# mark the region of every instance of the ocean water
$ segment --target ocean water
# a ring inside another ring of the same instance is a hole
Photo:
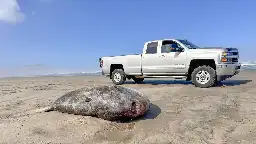
[[[241,70],[252,71],[256,71],[256,66],[243,66],[242,65]]]

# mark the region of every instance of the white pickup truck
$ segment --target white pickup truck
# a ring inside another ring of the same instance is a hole
[[[227,48],[213,47],[203,48],[199,47],[192,43],[186,40],[174,39],[165,39],[159,40],[149,41],[145,43],[142,54],[104,57],[99,58],[100,66],[102,70],[102,74],[110,77],[115,85],[119,85],[123,84],[127,79],[133,79],[136,83],[140,83],[146,78],[161,78],[170,77],[176,79],[185,79],[192,82],[196,87],[206,88],[210,87],[214,85],[218,82],[222,81],[239,73],[241,65],[242,64],[238,63],[239,53],[237,48]]]

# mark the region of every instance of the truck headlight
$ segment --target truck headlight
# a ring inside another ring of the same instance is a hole
[[[231,52],[222,52],[222,56],[232,56],[234,54]]]
[[[226,52],[222,52],[222,56],[227,56],[229,54]]]
[[[222,62],[228,62],[229,60],[230,59],[226,58],[226,56],[230,56],[232,54],[228,52],[222,52],[221,61]]]

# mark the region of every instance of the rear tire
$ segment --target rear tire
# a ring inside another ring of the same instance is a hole
[[[126,76],[123,70],[121,69],[116,69],[112,72],[111,79],[112,77],[112,82],[116,85],[122,85],[126,80]]]
[[[136,82],[134,83],[140,83],[144,81],[144,78],[137,78],[133,77],[132,79]]]
[[[208,88],[214,85],[215,85],[216,81],[216,72],[213,68],[209,66],[203,65],[204,66],[200,66],[196,68],[195,68],[191,75],[193,83],[196,87],[204,88]]]

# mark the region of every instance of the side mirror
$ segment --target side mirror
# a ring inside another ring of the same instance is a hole
[[[184,52],[184,48],[179,47],[179,48],[176,49],[177,52]]]

